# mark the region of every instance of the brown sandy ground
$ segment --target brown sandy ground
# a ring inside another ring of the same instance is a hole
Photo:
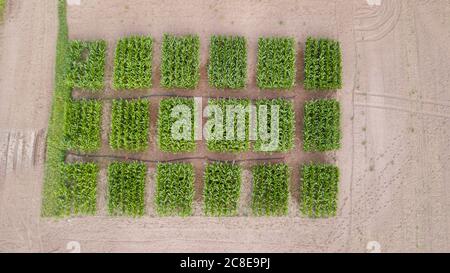
[[[197,216],[186,218],[162,218],[146,217],[139,219],[105,217],[105,170],[102,174],[99,216],[52,220],[39,218],[42,185],[45,133],[53,87],[56,29],[56,0],[18,0],[9,2],[5,21],[0,30],[0,251],[26,251],[67,252],[66,246],[69,241],[80,241],[82,251],[126,252],[219,251],[281,252],[366,251],[367,242],[378,241],[383,251],[423,252],[428,251],[449,251],[449,173],[450,151],[448,146],[450,110],[449,73],[450,32],[446,24],[450,11],[450,6],[444,1],[383,0],[381,6],[370,6],[364,0],[274,1],[166,1],[162,6],[159,1],[81,0],[81,6],[68,6],[70,37],[74,39],[105,39],[108,43],[107,87],[111,81],[113,50],[118,39],[129,34],[149,34],[155,38],[154,88],[133,96],[167,93],[159,88],[159,51],[163,33],[195,33],[200,36],[202,81],[196,91],[172,91],[168,93],[197,96],[294,97],[297,114],[297,138],[295,151],[283,156],[292,167],[310,160],[337,162],[341,172],[339,212],[335,219],[311,220],[299,217],[295,204],[298,175],[295,169],[290,217],[276,218],[237,217],[233,218],[208,218]],[[283,35],[296,37],[299,49],[298,61],[302,58],[302,48],[307,36],[325,36],[341,40],[344,57],[344,87],[337,96],[342,106],[342,150],[335,154],[325,155],[306,154],[301,151],[301,133],[302,101],[314,97],[305,93],[300,83],[292,93],[274,93],[258,91],[255,82],[256,46],[258,36]],[[206,81],[208,40],[211,34],[238,34],[247,37],[249,46],[249,88],[240,92],[210,90]],[[251,184],[246,172],[240,214],[246,216]],[[150,150],[140,158],[174,158],[157,152],[153,125]],[[157,99],[152,99],[151,124],[155,124]],[[101,96],[110,98],[118,95],[108,88]],[[204,162],[194,160],[199,178]],[[147,202],[151,203],[153,188],[149,186]],[[217,156],[207,153],[199,143],[199,154]],[[105,142],[100,153],[110,153]],[[104,123],[104,140],[110,124]],[[86,96],[75,90],[74,97]],[[239,157],[260,155],[249,153]],[[201,215],[199,207],[195,215]]]

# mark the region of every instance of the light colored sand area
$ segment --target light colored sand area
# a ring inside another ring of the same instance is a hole
[[[281,1],[275,5],[270,1],[168,1],[162,6],[159,1],[90,0],[67,8],[71,38],[93,39],[102,38],[109,42],[107,80],[111,78],[112,49],[118,38],[131,34],[150,34],[156,39],[155,58],[155,85],[157,90],[160,42],[163,32],[200,34],[203,71],[207,61],[208,39],[211,34],[241,34],[249,39],[249,89],[243,93],[264,95],[255,88],[256,43],[260,35],[289,35],[295,37],[301,50],[307,35],[332,37],[341,40],[344,57],[344,89],[337,94],[342,105],[343,147],[337,156],[341,173],[339,215],[333,220],[310,220],[297,217],[273,218],[244,217],[221,219],[197,217],[187,218],[156,218],[130,219],[99,216],[58,221],[39,218],[44,156],[43,144],[52,92],[56,31],[56,1],[19,0],[9,2],[7,18],[0,31],[0,251],[46,251],[65,252],[69,241],[80,241],[82,251],[207,251],[294,252],[347,251],[365,252],[368,241],[379,241],[383,251],[450,251],[449,238],[449,184],[450,150],[448,146],[450,111],[449,72],[450,32],[445,21],[450,15],[450,6],[444,1],[383,0],[379,7],[362,0]],[[202,75],[201,87],[192,94],[207,92],[206,75]],[[302,94],[303,90],[300,85],[293,91]]]

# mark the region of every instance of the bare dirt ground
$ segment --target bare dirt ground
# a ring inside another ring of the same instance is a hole
[[[342,107],[342,149],[335,155],[309,155],[301,152],[301,140],[297,139],[297,149],[285,158],[292,166],[313,159],[337,161],[341,174],[338,216],[334,219],[312,220],[301,218],[297,213],[281,218],[208,218],[197,216],[183,219],[145,217],[141,219],[107,218],[101,210],[99,216],[56,220],[39,218],[42,184],[45,134],[52,95],[57,21],[55,0],[18,0],[9,2],[5,21],[0,30],[0,251],[26,251],[67,252],[66,246],[69,241],[79,241],[83,252],[103,251],[108,252],[128,251],[171,252],[175,251],[276,252],[366,251],[367,242],[378,241],[382,251],[424,252],[435,251],[450,251],[449,195],[450,127],[449,57],[450,33],[446,19],[450,16],[450,6],[447,1],[382,0],[380,6],[369,6],[374,1],[352,0],[267,1],[167,1],[162,5],[159,1],[81,0],[81,5],[68,6],[69,36],[74,39],[105,39],[109,45],[107,79],[111,80],[113,50],[118,39],[129,34],[149,34],[155,38],[154,88],[132,96],[165,92],[159,88],[159,51],[163,33],[197,33],[201,38],[202,82],[196,91],[171,91],[172,94],[218,96],[222,91],[210,90],[205,79],[209,36],[213,34],[238,34],[247,37],[249,46],[249,88],[236,94],[225,91],[225,96],[268,97],[279,96],[294,97],[298,122],[302,116],[302,101],[310,98],[299,84],[292,93],[272,93],[258,91],[255,82],[257,38],[261,36],[286,35],[295,37],[298,43],[301,61],[303,44],[307,36],[325,36],[341,40],[344,60],[344,88],[337,95]],[[108,88],[102,97],[113,97],[117,95]],[[301,136],[301,124],[297,123],[297,137]],[[248,192],[249,179],[245,179],[244,192]],[[100,198],[99,205],[104,211],[104,199]],[[151,117],[153,125],[157,113],[152,111]],[[141,157],[150,158],[154,155],[150,152]],[[197,176],[202,175],[197,161]],[[152,108],[156,110],[157,102],[152,102]],[[151,201],[151,186],[147,200]],[[106,186],[103,178],[99,187]]]

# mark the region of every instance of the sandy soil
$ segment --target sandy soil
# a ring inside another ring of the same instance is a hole
[[[288,217],[278,218],[241,217],[221,219],[196,216],[187,219],[145,217],[141,219],[111,218],[105,216],[104,190],[105,186],[104,169],[100,183],[99,216],[75,218],[58,221],[39,218],[43,170],[44,151],[43,146],[52,90],[56,31],[56,1],[20,0],[10,1],[5,22],[0,29],[0,251],[26,251],[67,252],[66,245],[71,241],[79,241],[83,252],[154,251],[296,252],[347,251],[365,252],[370,241],[378,241],[382,251],[424,252],[429,251],[450,251],[449,236],[449,174],[450,150],[449,146],[450,92],[448,93],[450,32],[446,24],[450,11],[450,6],[444,1],[383,0],[381,6],[370,6],[363,0],[281,1],[275,5],[270,1],[193,1],[167,1],[163,6],[156,1],[84,0],[68,9],[70,37],[75,39],[106,39],[109,47],[107,81],[111,80],[113,50],[118,39],[129,34],[151,34],[155,39],[155,88],[131,96],[162,93],[158,83],[159,50],[163,32],[199,34],[202,44],[202,81],[197,91],[174,91],[170,93],[197,96],[226,96],[269,97],[274,94],[258,91],[255,85],[256,43],[260,35],[289,35],[297,38],[301,61],[303,43],[308,35],[332,37],[341,40],[344,57],[344,88],[337,95],[342,104],[343,146],[339,153],[326,156],[302,153],[300,138],[295,151],[284,157],[292,167],[312,159],[330,161],[337,160],[341,173],[339,213],[335,219],[311,220],[302,218],[295,212]],[[205,72],[209,36],[218,33],[244,35],[249,42],[249,89],[236,94],[208,89]],[[298,122],[302,116],[302,101],[312,98],[299,85],[293,93],[275,94],[295,99]],[[153,134],[151,141],[152,149],[140,158],[171,158],[157,153]],[[243,194],[241,215],[247,215],[245,206],[249,195]],[[116,93],[108,88],[102,97],[116,97]],[[250,181],[246,174],[244,193],[249,193]],[[194,160],[200,177],[203,162]],[[153,187],[149,187],[147,203],[151,203]],[[302,126],[297,123],[297,137]],[[85,96],[78,92],[73,92],[76,97]],[[157,113],[152,111],[153,125]],[[296,206],[294,189],[292,206]],[[110,153],[104,144],[103,153]],[[156,109],[157,99],[151,105]],[[293,190],[299,182],[293,182]],[[257,156],[249,152],[248,157]]]

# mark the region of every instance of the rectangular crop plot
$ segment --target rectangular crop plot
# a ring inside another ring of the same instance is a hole
[[[304,150],[310,152],[321,152],[337,150],[340,148],[340,141],[341,137],[340,126],[340,106],[339,102],[333,99],[325,100],[314,100],[306,102],[304,112]]]
[[[262,99],[256,101],[258,124],[257,128],[258,130],[258,137],[254,145],[254,150],[260,152],[286,152],[290,150],[294,147],[295,127],[295,116],[294,107],[292,101],[284,99]],[[273,117],[271,112],[277,109],[278,106],[278,119],[275,115]],[[267,120],[267,124],[265,128],[263,122],[262,122],[265,117]],[[263,111],[264,107],[266,107],[266,112]],[[278,123],[278,127],[274,125]]]
[[[210,58],[208,70],[209,85],[216,88],[242,89],[246,86],[247,74],[247,49],[246,40],[244,37],[222,36],[212,36],[210,43]]]
[[[96,213],[97,203],[96,204],[97,190],[97,180],[99,169],[97,165],[93,163],[77,163],[73,164],[61,164],[61,178],[55,192],[56,196],[56,215],[60,216],[79,215],[92,215]]]
[[[134,152],[140,152],[148,148],[149,120],[149,101],[144,99],[136,100],[123,100],[119,99],[113,101],[112,110],[112,122],[109,142],[112,149],[115,150],[124,150]]]
[[[200,56],[199,52],[200,46],[200,41],[198,36],[189,35],[185,36],[174,36],[165,34],[163,38],[162,47],[161,78],[161,86],[165,88],[176,88],[193,89],[197,87],[199,81],[200,75],[199,69],[200,65]]]
[[[305,75],[304,86],[306,90],[333,90],[342,88],[342,68],[341,51],[339,42],[327,39],[313,39],[311,37],[307,39],[305,51]]]
[[[151,37],[145,37],[133,36],[122,39],[119,41],[116,49],[114,67],[113,88],[117,90],[143,89],[152,87],[152,68],[153,46],[153,41]]]
[[[179,153],[182,152],[193,152],[196,148],[196,144],[194,139],[195,113],[195,103],[193,98],[168,98],[161,100],[160,105],[158,123],[158,144],[160,149],[165,152]]]
[[[108,210],[110,215],[142,216],[145,212],[145,187],[147,168],[145,164],[135,162],[131,163],[119,162],[114,162],[109,165],[108,170]]]
[[[176,215],[181,216],[188,216],[192,215],[193,211],[194,185],[194,170],[192,164],[176,163],[159,163],[157,166],[157,172],[156,176],[157,180],[157,184],[155,200],[157,213],[161,216],[172,216]]]
[[[231,152],[235,153],[248,151],[250,146],[249,139],[249,112],[250,100],[246,99],[210,99],[208,104],[209,108],[208,115],[209,115],[208,122],[206,125],[208,134],[207,135],[207,147],[209,151],[216,152]]]
[[[303,166],[301,172],[301,180],[300,211],[306,216],[315,218],[318,217],[331,217],[336,215],[337,207],[339,172],[338,168],[336,166],[323,164],[312,164]]]
[[[79,88],[79,89],[95,91],[103,89],[104,85],[105,64],[106,48],[106,41],[80,41],[76,40],[70,42],[68,53],[69,63],[67,77],[68,84],[73,88]]]
[[[233,216],[237,214],[240,193],[242,168],[238,165],[229,163],[219,163],[212,163],[207,165],[204,177],[205,183],[203,197],[204,195],[204,211],[207,216]]]
[[[289,192],[290,174],[290,168],[285,164],[266,164],[252,167],[253,179],[253,188],[252,207],[254,215],[261,216],[280,216],[287,215],[288,211]]]
[[[257,84],[260,89],[289,89],[294,88],[296,76],[296,50],[294,38],[260,38],[258,41],[258,53],[257,76]]]
[[[64,122],[64,137],[69,149],[82,152],[93,152],[98,150],[101,145],[101,128],[102,104],[100,101],[90,100],[82,100],[78,101],[71,101],[66,104]]]

